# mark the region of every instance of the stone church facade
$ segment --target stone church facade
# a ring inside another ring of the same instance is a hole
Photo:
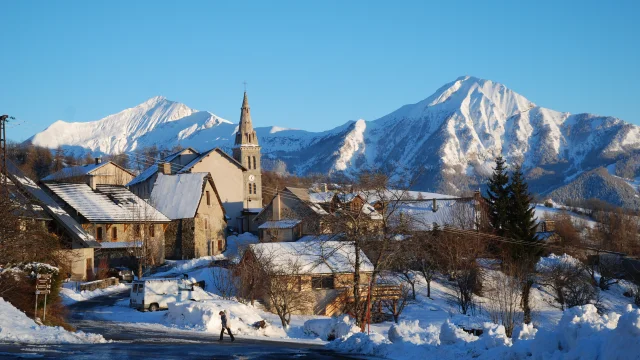
[[[241,111],[240,121],[231,156],[217,147],[204,152],[199,152],[192,148],[188,148],[172,154],[145,170],[127,185],[131,191],[143,198],[148,199],[155,185],[159,173],[170,175],[189,173],[210,173],[219,195],[227,217],[227,225],[234,228],[239,232],[258,232],[257,225],[253,220],[262,208],[261,154],[258,139],[252,124],[248,98],[245,91]]]

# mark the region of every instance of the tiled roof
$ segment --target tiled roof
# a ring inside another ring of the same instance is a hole
[[[88,247],[99,248],[100,244],[96,241],[94,237],[85,231],[79,223],[55,202],[53,198],[48,194],[34,182],[30,179],[22,174],[18,167],[8,160],[7,167],[11,178],[14,180],[14,184],[18,185],[21,189],[25,191],[42,205],[45,211],[55,219],[57,223],[63,227],[71,237],[79,241]]]
[[[288,229],[293,228],[300,223],[301,223],[301,220],[295,219],[284,219],[286,220],[271,221],[267,221],[259,226],[259,229]]]
[[[143,200],[125,188],[120,186],[106,185],[98,185],[95,191],[89,186],[85,184],[63,183],[47,183],[44,185],[48,188],[67,204],[79,213],[91,223],[118,223],[141,222],[170,222],[168,218]]]

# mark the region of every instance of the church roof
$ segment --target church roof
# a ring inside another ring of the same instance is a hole
[[[245,167],[232,157],[222,150],[218,148],[213,148],[201,154],[189,163],[182,168],[178,173],[185,173],[190,172],[193,167],[213,152],[217,152],[232,163],[244,171],[248,170]]]
[[[251,117],[250,109],[248,101],[248,96],[245,90],[241,111],[241,116],[234,144],[236,146],[259,146],[256,133],[253,127]]]

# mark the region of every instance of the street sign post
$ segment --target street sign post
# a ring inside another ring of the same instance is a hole
[[[37,318],[38,300],[38,295],[43,294],[45,297],[43,312],[43,321],[47,320],[46,319],[46,311],[47,295],[51,292],[51,288],[52,274],[37,274],[36,281],[36,289],[35,293],[36,297],[34,319]]]

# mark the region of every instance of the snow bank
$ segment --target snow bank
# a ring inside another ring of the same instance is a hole
[[[582,266],[582,263],[578,260],[567,254],[559,255],[552,254],[547,257],[541,257],[536,266],[536,271],[543,273],[548,272],[560,266],[571,268],[578,267]]]
[[[90,291],[82,291],[78,292],[74,290],[74,287],[72,283],[65,283],[60,291],[60,295],[62,299],[62,303],[65,305],[69,305],[81,301],[89,300],[98,296],[119,292],[129,289],[127,285],[123,284],[119,284],[102,289],[98,289]]]
[[[106,342],[102,335],[87,333],[80,331],[75,333],[67,331],[60,327],[50,327],[37,325],[33,320],[29,318],[22,312],[9,303],[0,298],[0,342],[10,342],[34,344],[57,344],[80,343],[102,343]]]
[[[328,319],[314,319],[306,321],[303,326],[304,332],[308,335],[319,337],[323,340],[331,340],[350,336],[356,333],[360,332],[360,328],[355,324],[355,320],[346,315]]]
[[[227,247],[224,256],[228,259],[233,262],[238,262],[241,258],[243,254],[245,249],[251,244],[255,244],[259,243],[259,238],[251,233],[243,233],[236,236],[234,235],[227,237]]]
[[[183,273],[187,273],[192,270],[209,266],[213,261],[225,259],[223,255],[215,255],[213,256],[207,256],[189,260],[181,260],[172,262],[174,266],[169,270],[151,275],[152,278],[173,277],[177,275],[182,275]]]
[[[476,358],[481,359],[582,359],[590,360],[603,359],[640,359],[640,311],[629,305],[623,315],[615,313],[599,315],[594,305],[586,305],[569,309],[565,311],[558,325],[552,330],[536,330],[530,325],[523,325],[517,328],[514,334],[515,341],[506,337],[504,326],[488,323],[484,323],[484,333],[479,337],[468,334],[447,320],[439,330],[431,324],[425,329],[419,326],[418,322],[402,322],[389,329],[389,340],[378,334],[368,335],[361,333],[337,340],[327,345],[340,351],[398,359],[422,359],[429,357],[444,359]]]
[[[255,336],[280,337],[286,337],[285,331],[278,327],[272,326],[269,324],[263,329],[257,329],[252,326],[263,319],[254,308],[231,300],[223,300],[218,299],[198,302],[192,302],[172,303],[168,304],[167,321],[176,326],[184,328],[215,333],[219,333],[221,329],[220,311],[227,311],[230,327],[233,333]]]

